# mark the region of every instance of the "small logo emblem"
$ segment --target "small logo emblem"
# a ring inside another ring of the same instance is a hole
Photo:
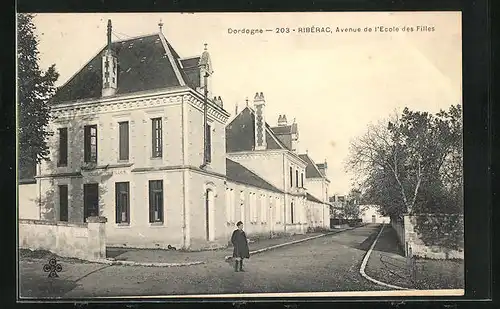
[[[61,264],[58,264],[56,259],[55,258],[51,258],[49,261],[49,263],[44,265],[43,270],[44,272],[48,272],[49,273],[48,277],[50,278],[54,278],[59,277],[57,273],[62,271],[62,267]]]

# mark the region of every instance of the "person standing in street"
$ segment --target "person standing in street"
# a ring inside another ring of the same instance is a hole
[[[240,220],[237,224],[237,229],[233,233],[231,238],[231,242],[233,245],[233,257],[235,260],[235,272],[243,272],[243,259],[250,257],[248,244],[248,240],[244,231],[243,230],[243,224]]]

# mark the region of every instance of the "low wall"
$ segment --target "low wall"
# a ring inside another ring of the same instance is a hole
[[[409,215],[404,216],[404,221],[399,220],[391,220],[391,224],[398,235],[399,241],[405,251],[405,255],[413,254],[414,256],[432,259],[464,259],[463,228],[463,216],[451,214],[421,214],[409,216]]]
[[[406,255],[405,243],[406,245],[405,235],[404,224],[404,220],[399,220],[394,218],[390,218],[390,223],[392,227],[396,232],[400,246],[402,247]]]
[[[37,190],[36,183],[30,182],[25,181],[25,183],[20,183],[18,187],[18,210],[19,218],[28,219],[36,219],[34,220],[40,219],[40,210],[39,206],[36,201],[37,197]]]
[[[86,223],[73,223],[23,219],[19,219],[19,248],[35,250],[48,250],[60,256],[65,257],[79,258],[85,260],[97,260],[106,258],[106,243],[105,226],[106,218],[102,217],[89,217]]]

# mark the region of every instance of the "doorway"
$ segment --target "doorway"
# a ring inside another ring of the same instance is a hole
[[[376,223],[376,216],[374,215],[372,215],[372,223]]]
[[[206,240],[208,241],[212,241],[215,239],[214,230],[214,219],[213,214],[214,206],[213,208],[214,202],[214,194],[212,190],[208,189],[206,190],[205,199],[205,210]]]
[[[99,193],[98,184],[96,183],[92,183],[88,184],[84,184],[84,222],[86,222],[86,219],[91,216],[99,216]]]

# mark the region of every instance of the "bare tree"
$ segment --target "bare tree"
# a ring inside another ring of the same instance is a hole
[[[358,181],[363,187],[365,194],[385,208],[382,213],[393,215],[413,212],[417,205],[433,204],[434,208],[439,207],[442,197],[436,198],[441,195],[446,183],[449,192],[452,188],[456,191],[459,184],[450,180],[454,177],[461,176],[461,110],[459,105],[451,107],[449,112],[440,111],[435,117],[428,113],[411,111],[406,107],[400,115],[393,114],[390,118],[368,127],[365,134],[351,141],[350,152],[346,165],[347,169],[354,172]]]

